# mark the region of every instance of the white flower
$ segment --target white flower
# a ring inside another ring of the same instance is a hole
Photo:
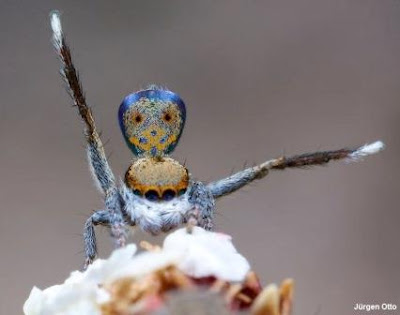
[[[209,232],[199,227],[194,227],[191,234],[187,234],[185,229],[181,229],[169,235],[164,241],[163,250],[166,253],[175,253],[181,256],[178,262],[178,267],[186,274],[196,278],[211,276],[228,281],[242,281],[251,268],[247,260],[237,252],[231,241],[231,237],[225,234]]]
[[[73,271],[70,276],[63,284],[52,286],[44,290],[33,288],[28,299],[25,303],[23,308],[25,315],[44,315],[101,314],[100,305],[107,302],[110,297],[104,286],[118,279],[127,277],[138,278],[143,277],[152,272],[174,264],[186,275],[196,278],[212,276],[227,281],[243,281],[250,268],[249,264],[245,258],[236,251],[228,235],[210,232],[198,227],[194,227],[190,235],[185,228],[177,230],[165,239],[163,248],[159,251],[147,252],[135,255],[137,249],[136,245],[132,244],[120,249],[115,250],[107,260],[97,259],[85,272]]]
[[[30,295],[23,308],[25,314],[34,315],[72,315],[76,314],[87,315],[92,315],[101,314],[99,306],[102,303],[106,302],[108,298],[108,294],[106,291],[91,284],[79,283],[66,283],[50,287],[42,291],[35,287],[32,290]]]

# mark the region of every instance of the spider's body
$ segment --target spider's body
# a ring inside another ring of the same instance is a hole
[[[182,133],[184,127],[186,116],[186,111],[185,104],[178,95],[170,91],[162,89],[153,85],[148,89],[133,93],[124,98],[119,110],[119,121],[122,133],[128,145],[136,156],[147,156],[158,157],[166,155],[172,152],[176,146]]]
[[[186,222],[189,215],[194,209],[191,196],[193,192],[193,182],[187,169],[177,161],[168,156],[175,149],[183,130],[186,117],[186,109],[183,100],[175,93],[152,85],[147,89],[131,94],[125,97],[120,107],[118,117],[122,133],[128,145],[138,159],[133,162],[126,172],[124,181],[120,186],[119,192],[122,200],[122,212],[128,224],[139,226],[142,230],[155,234],[168,231]],[[209,194],[209,207],[214,207],[213,196]],[[207,222],[204,227],[211,228],[211,218],[205,218]]]
[[[184,194],[187,190],[189,182],[189,174],[187,169],[178,162],[168,157],[160,157],[156,158],[142,158],[132,163],[125,175],[125,183],[137,196],[143,196],[147,199],[153,201],[168,201],[176,197]]]
[[[61,71],[73,100],[85,125],[89,164],[99,189],[104,195],[104,209],[95,211],[86,222],[84,230],[86,265],[92,262],[97,254],[97,249],[94,226],[98,224],[108,226],[118,247],[126,243],[126,226],[138,226],[145,231],[155,234],[168,231],[182,224],[187,223],[199,225],[206,229],[212,229],[216,200],[220,197],[230,194],[253,181],[265,177],[269,171],[325,164],[332,160],[344,159],[354,161],[379,151],[384,147],[381,141],[355,149],[342,149],[331,151],[323,151],[273,159],[256,166],[245,169],[228,177],[207,184],[194,180],[188,170],[176,160],[168,156],[177,145],[185,124],[186,114],[185,104],[178,95],[170,91],[153,86],[141,91],[128,95],[121,104],[118,115],[120,127],[126,142],[136,158],[127,170],[123,181],[118,186],[107,160],[101,140],[97,131],[91,109],[86,102],[76,70],[72,62],[71,54],[63,35],[58,12],[54,12],[50,15],[53,32],[53,42],[62,63]]]
[[[124,210],[129,218],[130,225],[138,225],[141,229],[154,235],[158,234],[161,232],[166,232],[186,222],[190,214],[193,209],[193,205],[190,199],[192,185],[190,184],[187,192],[168,201],[151,201],[144,197],[137,196],[134,192],[123,183],[121,183],[120,192],[124,205]],[[214,202],[212,198],[208,198],[211,211],[214,207]]]

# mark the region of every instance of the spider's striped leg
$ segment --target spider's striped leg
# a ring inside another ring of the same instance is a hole
[[[188,224],[189,232],[192,226],[200,226],[207,230],[213,230],[213,220],[215,209],[215,200],[211,192],[203,183],[199,182],[193,182],[190,187],[189,196],[189,201],[193,208],[187,212],[185,220]]]
[[[379,152],[384,148],[384,144],[380,141],[370,144],[368,144],[356,149],[343,149],[332,151],[324,151],[292,156],[293,157],[282,157],[270,160],[254,167],[248,168],[224,179],[209,183],[207,187],[212,193],[212,195],[216,198],[229,194],[237,190],[255,180],[260,179],[266,176],[270,170],[282,170],[286,168],[299,168],[317,165],[323,165],[332,160],[339,160],[344,159],[350,161],[356,161],[360,160],[364,157]]]
[[[53,44],[62,64],[60,72],[62,76],[67,84],[67,89],[76,107],[78,108],[79,114],[85,124],[85,134],[88,145],[87,150],[89,162],[92,172],[100,190],[106,195],[117,186],[115,184],[114,176],[109,166],[103,146],[96,128],[91,109],[87,104],[77,72],[73,63],[70,50],[65,40],[61,25],[60,17],[58,12],[55,11],[51,13],[51,25],[53,32]]]
[[[100,190],[105,196],[106,209],[91,216],[87,221],[85,225],[84,235],[86,259],[86,265],[90,263],[95,257],[97,253],[94,229],[94,225],[99,224],[108,225],[111,229],[111,233],[115,240],[118,247],[125,245],[126,234],[125,231],[125,224],[122,213],[120,197],[115,182],[114,176],[108,163],[102,142],[96,128],[91,109],[87,104],[77,72],[73,63],[70,50],[65,40],[61,25],[60,17],[58,12],[55,11],[51,13],[51,25],[53,32],[53,44],[62,63],[61,74],[67,84],[67,89],[85,125],[85,134],[87,142],[87,153],[91,170],[96,183]]]

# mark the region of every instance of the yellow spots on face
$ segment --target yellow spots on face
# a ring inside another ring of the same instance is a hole
[[[177,144],[184,125],[184,117],[178,105],[171,101],[163,101],[150,99],[143,97],[136,102],[128,109],[123,113],[124,136],[130,146],[135,153],[140,156],[163,156],[171,152]]]
[[[140,149],[145,151],[149,151],[153,148],[155,148],[159,151],[165,150],[166,148],[177,140],[176,134],[172,134],[168,135],[164,129],[157,125],[153,124],[148,127],[142,131],[140,137],[134,136],[129,138],[129,141]]]

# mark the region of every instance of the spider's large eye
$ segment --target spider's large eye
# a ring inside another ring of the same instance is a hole
[[[169,201],[173,199],[176,195],[176,192],[175,191],[171,189],[166,189],[168,190],[165,190],[162,196],[162,199],[165,201]]]
[[[153,190],[150,190],[145,193],[146,200],[147,198],[150,201],[157,201],[159,198],[157,191]]]

